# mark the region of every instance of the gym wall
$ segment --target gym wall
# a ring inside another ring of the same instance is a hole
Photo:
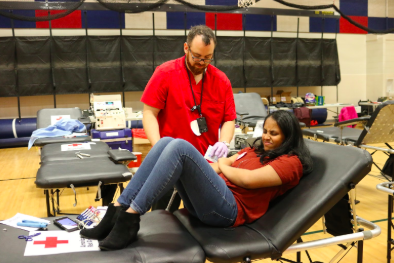
[[[335,31],[339,33],[337,37],[341,80],[339,87],[338,101],[357,104],[358,99],[367,99],[367,35],[341,18],[337,29],[335,19],[325,19],[324,26],[324,38],[335,39]],[[389,6],[385,6],[383,1],[370,1],[342,0],[336,2],[344,13],[348,14],[357,21],[376,29],[383,29],[390,25],[394,19],[394,0],[389,0]],[[246,37],[270,37],[271,17],[263,15],[247,15],[245,26],[241,14],[217,14],[217,36],[243,36],[242,26],[246,27]],[[119,14],[112,11],[88,11],[88,29],[89,35],[119,35]],[[155,12],[155,25],[156,35],[184,35],[184,13]],[[124,15],[123,35],[152,35],[152,11],[140,14],[128,14]],[[53,36],[85,35],[83,15],[79,10],[69,16],[52,22]],[[35,116],[37,110],[46,107],[53,107],[53,96],[47,96],[21,97],[21,109],[22,117]],[[274,16],[273,36],[295,38],[297,29],[297,16]],[[49,22],[33,22],[15,21],[15,36],[49,36]],[[314,17],[300,17],[299,38],[321,38],[322,19]],[[66,95],[57,95],[57,107],[71,107],[78,106],[85,109],[88,105],[88,99],[87,94],[68,94]],[[0,118],[11,118],[17,116],[17,101],[15,97],[0,98]],[[213,27],[215,14],[192,12],[187,14],[187,26],[203,24]],[[139,100],[142,92],[138,91],[125,93],[126,106],[131,106],[136,110],[143,108]],[[0,36],[12,36],[9,19],[0,16]],[[327,103],[336,102],[336,90],[334,86],[324,86],[323,91]],[[273,1],[263,0],[254,7],[278,8],[289,9]],[[321,87],[299,87],[299,95],[303,96],[307,91],[320,95]],[[264,96],[270,95],[270,88],[248,87],[246,92],[257,92]],[[233,4],[234,1],[202,0],[196,4]],[[332,0],[326,1],[311,1],[303,0],[294,2],[307,5],[332,3]],[[279,89],[289,91],[296,95],[297,89],[293,87],[274,88],[274,93]],[[29,12],[30,15],[41,15],[37,11],[17,11],[24,13]],[[384,36],[384,43],[389,42],[389,36]],[[243,88],[234,88],[234,92],[243,91]]]

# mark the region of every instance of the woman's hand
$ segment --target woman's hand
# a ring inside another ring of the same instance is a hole
[[[221,166],[231,166],[237,158],[238,154],[235,155],[229,158],[220,158],[219,157],[218,162],[214,163],[210,163],[211,167],[214,169],[217,174],[223,173],[223,172],[220,167]]]
[[[228,158],[219,158],[218,161],[218,166],[219,170],[223,173],[223,169],[226,169],[226,167],[231,166],[235,161],[238,156],[238,154],[233,155],[232,157]]]

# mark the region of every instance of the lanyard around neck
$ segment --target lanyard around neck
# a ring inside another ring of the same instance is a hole
[[[204,81],[205,71],[203,72],[202,81],[201,79],[202,83],[201,94],[200,103],[201,104],[197,105],[194,93],[192,87],[191,79],[189,73],[186,62],[186,55],[185,57],[185,66],[189,80],[191,92],[193,96],[193,101],[194,99],[195,106],[193,106],[191,110],[192,112],[196,109],[197,109],[200,115],[201,116],[202,116],[201,109],[202,100],[203,96],[203,85]]]

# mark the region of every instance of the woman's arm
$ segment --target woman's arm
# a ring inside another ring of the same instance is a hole
[[[234,162],[238,156],[238,154],[236,154],[228,158],[220,158],[219,160],[229,166],[231,166]],[[218,162],[216,163],[210,163],[211,167],[214,169],[217,174],[223,173],[222,172],[219,167]]]
[[[249,170],[238,168],[236,168],[226,165],[226,163],[219,158],[218,164],[219,168],[229,181],[240,187],[248,189],[252,189],[282,185],[282,180],[272,166],[268,165],[258,169],[254,170]]]

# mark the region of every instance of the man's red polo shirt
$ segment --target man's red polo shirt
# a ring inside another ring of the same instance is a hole
[[[202,133],[201,136],[196,136],[191,129],[190,123],[200,117],[197,110],[191,112],[191,108],[195,105],[190,87],[188,73],[190,77],[194,94],[197,104],[200,104],[202,81],[197,84],[192,74],[185,66],[185,56],[175,60],[169,61],[157,67],[146,87],[141,99],[142,102],[152,107],[161,109],[158,115],[158,120],[160,133],[160,137],[166,137],[181,138],[186,140],[196,147],[199,152],[204,155],[209,145],[213,145],[219,140],[218,133],[220,125],[227,121],[235,120],[236,116],[234,100],[231,84],[229,80],[225,74],[215,67],[211,65],[208,66],[204,77],[203,98],[201,108],[202,114],[206,119],[208,128],[208,132]]]

